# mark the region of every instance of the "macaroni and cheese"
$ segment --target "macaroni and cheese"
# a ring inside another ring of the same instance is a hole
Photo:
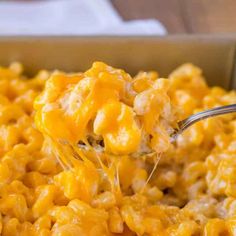
[[[207,85],[200,69],[191,64],[184,64],[171,73],[167,79],[160,78],[157,72],[140,72],[133,78],[123,70],[116,69],[101,62],[95,62],[90,69],[83,73],[67,74],[60,71],[52,72],[41,70],[33,79],[24,76],[22,64],[13,63],[7,68],[0,66],[0,231],[2,236],[78,236],[134,235],[153,236],[236,236],[236,114],[231,114],[215,117],[196,123],[177,138],[176,143],[171,143],[169,138],[178,121],[190,115],[209,108],[236,103],[236,92],[217,87],[211,87]]]

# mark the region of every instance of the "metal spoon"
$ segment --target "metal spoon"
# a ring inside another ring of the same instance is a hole
[[[197,122],[201,120],[207,119],[207,118],[229,113],[236,112],[236,104],[231,104],[233,105],[230,105],[218,107],[201,112],[194,114],[183,120],[178,122],[178,128],[174,130],[174,131],[171,135],[171,140],[172,142],[176,140],[177,136],[190,126]]]
[[[212,117],[220,115],[225,114],[236,112],[236,104],[231,104],[233,105],[230,105],[218,107],[194,114],[183,120],[178,122],[177,127],[170,136],[171,142],[175,142],[178,135],[179,135],[185,130],[192,125],[199,121]],[[73,155],[75,158],[76,151],[73,147],[73,146],[69,144],[66,140],[60,140],[60,142],[58,142],[62,145],[62,149],[66,147],[71,149],[71,153],[73,153],[72,157]],[[150,151],[142,153],[134,153],[130,155],[134,157],[139,157],[145,155],[152,155],[155,153],[152,149]],[[88,150],[86,151],[92,150],[90,145],[83,144],[79,144],[77,148],[79,148],[77,150],[84,150],[82,151]],[[73,165],[69,162],[69,163],[65,162],[65,160],[61,160],[60,155],[57,157],[59,157],[60,163],[63,163],[70,167]],[[97,144],[98,152],[104,152],[104,146],[100,146],[100,144]],[[78,155],[77,156],[76,160],[80,156]]]

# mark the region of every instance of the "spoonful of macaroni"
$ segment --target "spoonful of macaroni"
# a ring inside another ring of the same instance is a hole
[[[166,151],[169,147],[172,141],[185,129],[197,121],[208,117],[235,111],[235,105],[211,110],[194,115],[182,121],[178,122],[178,111],[172,102],[170,88],[170,80],[159,78],[155,72],[142,73],[133,78],[128,74],[122,70],[116,69],[101,62],[94,62],[92,68],[83,73],[75,74],[66,74],[56,71],[46,83],[44,91],[36,100],[34,105],[36,112],[35,120],[37,126],[43,134],[49,137],[56,145],[67,144],[77,150],[77,155],[82,156],[84,151],[94,151],[97,153],[106,153],[110,155],[128,155],[139,156],[151,153],[161,153]]]

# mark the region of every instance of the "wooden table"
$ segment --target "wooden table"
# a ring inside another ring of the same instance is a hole
[[[118,11],[124,20],[155,18],[161,21],[167,29],[169,33],[229,33],[236,32],[236,0],[111,0],[114,6]]]

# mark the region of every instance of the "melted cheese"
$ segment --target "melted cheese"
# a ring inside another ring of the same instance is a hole
[[[168,80],[162,80],[152,81],[146,90],[140,92],[136,92],[138,85],[128,74],[121,70],[115,69],[100,62],[95,62],[91,68],[83,74],[73,75],[58,74],[53,74],[46,84],[44,92],[39,96],[35,102],[36,115],[35,118],[37,127],[46,135],[57,141],[65,140],[75,146],[80,142],[88,144],[89,137],[96,138],[104,143],[104,152],[117,155],[123,155],[140,152],[142,145],[159,152],[163,152],[169,147],[169,136],[161,120],[165,120],[166,125],[173,121],[173,115],[171,109],[170,100],[167,94]]]

